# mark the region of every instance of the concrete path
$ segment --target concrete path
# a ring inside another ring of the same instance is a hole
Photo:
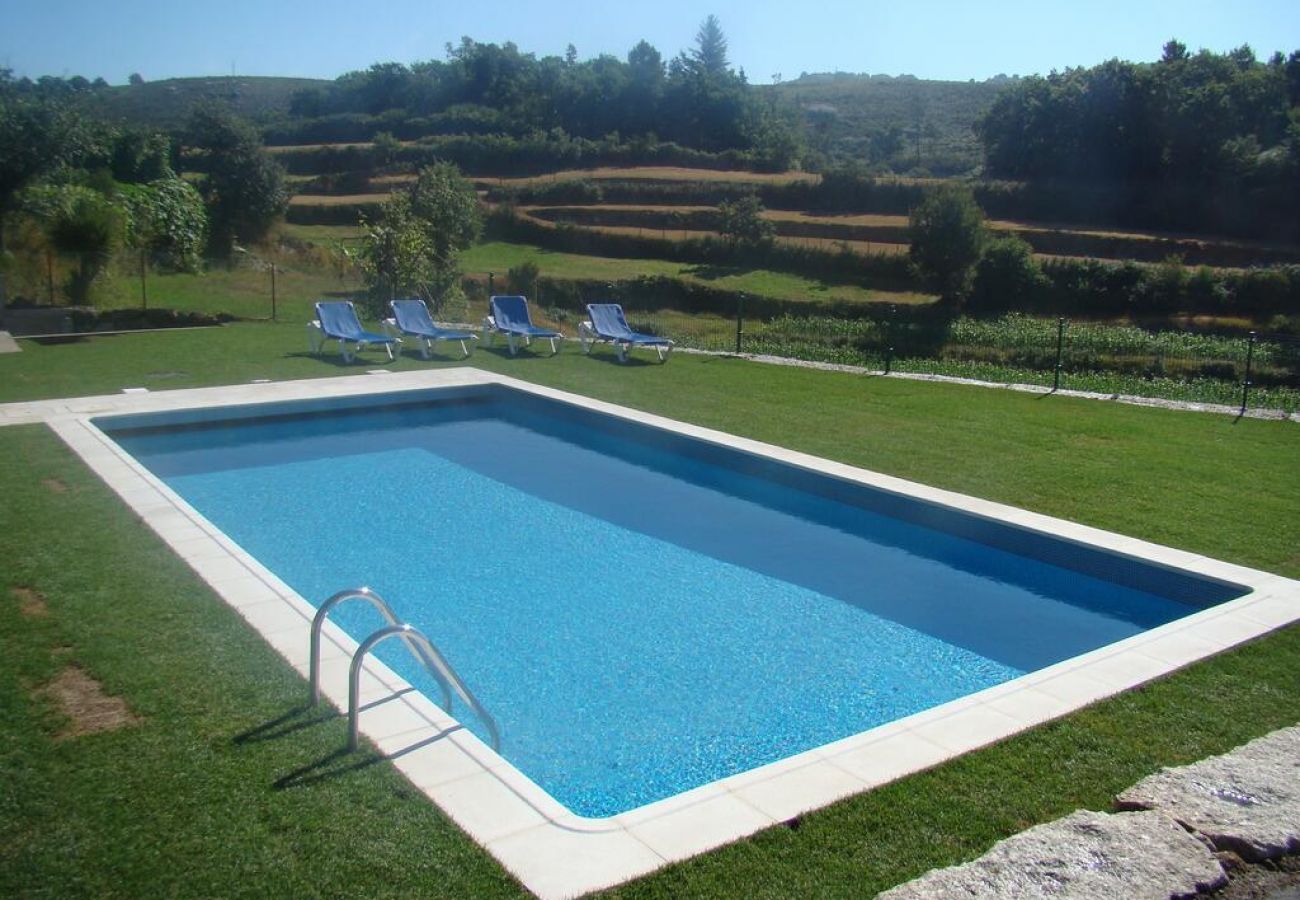
[[[0,330],[0,353],[10,353],[21,352],[21,348],[9,332]]]

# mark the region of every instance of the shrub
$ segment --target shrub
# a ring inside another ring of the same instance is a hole
[[[537,264],[531,260],[527,260],[509,269],[507,273],[507,282],[511,291],[526,297],[535,297],[540,270]]]
[[[969,189],[963,186],[943,185],[927,190],[920,204],[912,210],[909,219],[910,248],[909,255],[924,279],[937,291],[948,305],[959,305],[969,293],[976,268],[988,239],[983,214]]]
[[[1020,309],[1032,308],[1038,294],[1046,289],[1047,281],[1033,256],[1032,248],[1024,241],[1016,237],[1004,237],[992,241],[987,247],[976,268],[974,287],[970,304],[971,308],[985,310]]]

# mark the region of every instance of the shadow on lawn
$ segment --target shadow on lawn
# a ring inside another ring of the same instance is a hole
[[[307,703],[295,707],[282,715],[235,735],[232,739],[232,744],[239,745],[256,743],[277,739],[339,718],[342,714],[327,706],[314,706]]]
[[[299,787],[305,787],[368,768],[386,760],[381,754],[365,751],[353,752],[344,747],[340,747],[317,760],[295,769],[273,782],[273,788],[278,791]]]
[[[755,267],[729,266],[706,264],[700,264],[683,268],[683,274],[707,281],[713,281],[732,276],[744,275],[755,271]]]
[[[382,351],[375,353],[372,358],[355,355],[351,362],[345,361],[340,353],[336,350],[326,349],[319,353],[313,353],[309,351],[295,351],[284,354],[285,359],[302,359],[315,361],[342,369],[352,369],[364,366],[377,367],[392,365],[396,360],[390,361]]]

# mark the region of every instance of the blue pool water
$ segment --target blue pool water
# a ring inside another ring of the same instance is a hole
[[[314,603],[345,587],[369,585],[439,646],[502,727],[502,755],[576,813],[605,817],[894,720],[1153,627],[1234,595],[1228,586],[1141,566],[847,483],[545,401],[494,389],[455,393],[449,399],[322,412],[246,409],[244,418],[162,424],[138,416],[100,422],[119,443],[246,550]],[[389,641],[378,655],[433,698],[439,695],[401,646]],[[354,603],[341,608],[336,618],[358,641],[381,623],[366,606]],[[460,706],[457,717],[481,735],[480,724]]]

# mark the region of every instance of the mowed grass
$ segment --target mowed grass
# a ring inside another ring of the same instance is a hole
[[[519,896],[518,886],[434,807],[373,755],[342,756],[343,722],[302,709],[304,682],[202,584],[48,432],[37,426],[0,428],[0,493],[0,767],[0,879],[14,895],[81,896],[200,895]],[[666,365],[616,363],[608,351],[586,358],[570,345],[557,358],[480,349],[472,360],[483,368],[1296,577],[1300,575],[1300,487],[1293,475],[1300,435],[1293,423],[1266,422],[763,365],[730,358],[676,356]],[[970,859],[1004,836],[1079,808],[1106,809],[1115,792],[1163,766],[1189,762],[1300,720],[1300,629],[1291,628],[1030,732],[606,892],[606,897],[864,897],[939,865]],[[104,393],[143,382],[155,388],[356,373],[377,367],[382,354],[350,367],[302,352],[300,326],[247,323],[206,331],[96,338],[0,356],[0,399]],[[126,702],[141,723],[118,732],[58,740],[63,720],[39,689],[71,662]],[[446,366],[403,357],[397,370]],[[43,614],[23,602],[35,592],[45,599]]]
[[[472,179],[481,186],[528,186],[576,179],[601,180],[633,180],[770,184],[783,184],[820,181],[820,176],[814,173],[791,171],[776,173],[763,173],[739,170],[720,170],[665,166],[633,166],[629,167],[597,167],[589,169],[565,170],[538,176],[488,178],[478,177]]]
[[[461,255],[461,267],[468,275],[493,272],[500,278],[511,268],[526,262],[535,262],[543,276],[571,280],[605,280],[613,282],[647,276],[663,276],[740,292],[795,301],[822,300],[908,304],[933,303],[933,295],[910,292],[891,292],[833,283],[772,270],[711,266],[655,260],[589,256],[552,251],[533,245],[491,241],[469,248]]]
[[[230,269],[217,265],[199,273],[148,273],[145,282],[148,307],[218,314],[223,313],[240,318],[257,319],[273,317],[272,278],[269,269],[242,265]],[[277,264],[274,288],[274,311],[279,320],[305,323],[312,314],[312,305],[317,299],[343,294],[356,289],[360,283],[354,278],[344,278],[313,265],[291,262]],[[97,288],[95,299],[98,308],[139,308],[142,304],[139,273],[122,272],[104,279]]]

